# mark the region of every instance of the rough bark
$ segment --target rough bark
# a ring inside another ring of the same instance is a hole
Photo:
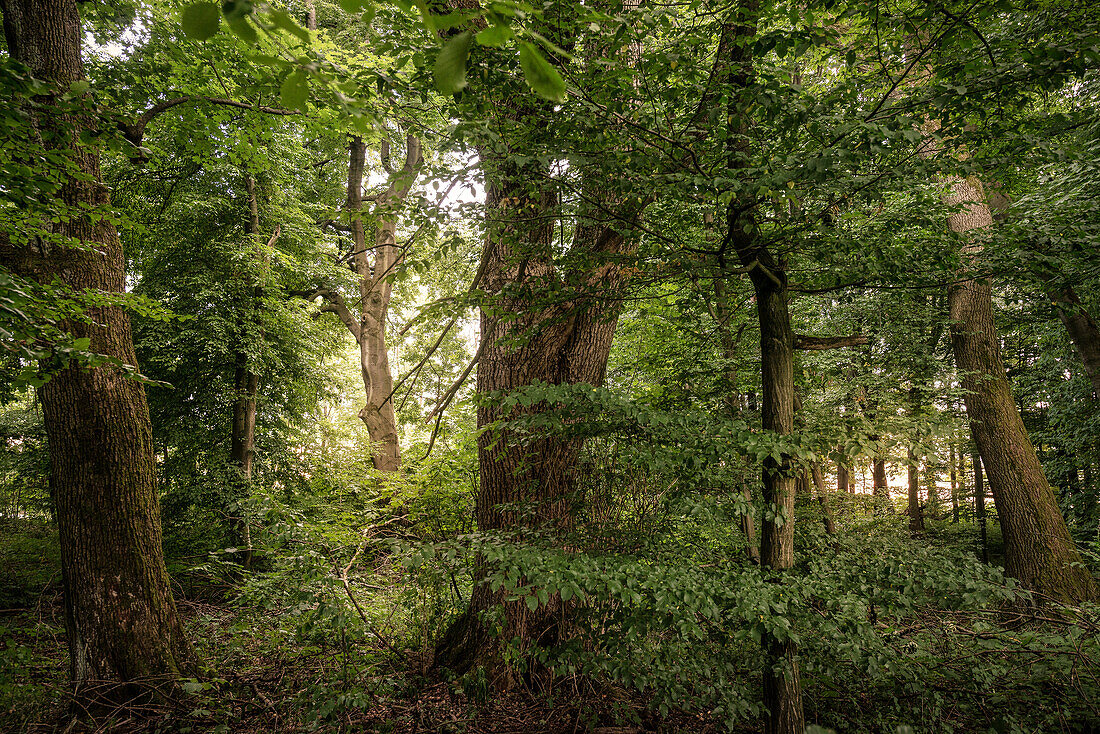
[[[476,391],[481,395],[506,394],[539,381],[551,384],[602,384],[621,305],[618,294],[627,278],[620,264],[636,243],[623,235],[650,200],[625,197],[612,176],[598,168],[598,162],[578,168],[580,196],[568,261],[563,263],[554,254],[555,221],[561,216],[558,186],[544,161],[531,156],[519,163],[510,153],[537,149],[549,107],[543,102],[529,96],[492,100],[495,141],[508,140],[508,150],[493,141],[478,150],[486,181],[486,237],[483,245],[480,288],[493,296],[482,308]],[[475,517],[480,531],[536,531],[549,533],[553,542],[572,527],[577,506],[576,471],[581,441],[549,432],[518,443],[506,428],[482,431],[477,442],[481,478]],[[556,594],[532,611],[522,601],[504,603],[500,634],[490,634],[481,621],[484,612],[503,603],[504,590],[495,593],[482,581],[489,568],[480,558],[474,569],[475,586],[467,614],[450,628],[436,651],[436,662],[459,671],[483,664],[499,687],[537,684],[546,674],[531,659],[525,679],[502,659],[501,643],[517,639],[522,653],[534,646],[550,646],[573,635],[569,606]],[[478,427],[485,429],[514,416],[487,399],[478,406]],[[597,43],[582,50],[593,62],[608,52]],[[550,406],[536,404],[522,412],[536,413]]]
[[[50,452],[50,479],[56,502],[65,593],[65,622],[70,655],[70,676],[79,694],[86,694],[99,682],[111,683],[111,696],[128,698],[143,691],[142,680],[195,674],[195,656],[177,616],[163,559],[151,429],[143,384],[112,368],[83,369],[70,366],[39,390]],[[121,293],[126,285],[122,249],[115,227],[106,219],[95,222],[81,215],[56,226],[56,233],[82,243],[88,250],[55,246],[1,247],[0,260],[18,273],[47,283],[57,278],[73,289]],[[1,0],[8,52],[60,93],[83,78],[80,20],[74,0]],[[60,203],[73,208],[109,206],[109,194],[101,182],[99,154],[78,145],[75,135],[92,122],[64,114],[35,116],[33,123],[45,146],[74,161],[83,175],[65,180],[59,194]],[[78,338],[90,338],[92,350],[136,366],[129,317],[121,307],[96,307],[87,312],[88,319],[64,324]]]
[[[837,461],[837,489],[841,492],[852,492],[854,488],[851,483],[849,468],[841,461]]]
[[[953,351],[966,394],[964,398],[972,432],[993,493],[1004,536],[1006,571],[1032,590],[1070,603],[1097,597],[1097,585],[1080,558],[1016,406],[1002,360],[993,317],[991,278],[976,275],[951,286],[948,296]],[[951,230],[960,235],[964,262],[974,265],[980,251],[982,233],[993,221],[979,182],[954,176],[946,203],[962,207],[948,219]]]

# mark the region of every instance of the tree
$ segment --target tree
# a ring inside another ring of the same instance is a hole
[[[141,690],[143,678],[176,678],[197,673],[195,656],[177,614],[164,563],[150,421],[143,384],[113,366],[86,370],[72,365],[40,389],[51,457],[50,471],[60,534],[71,679],[79,692],[85,693],[98,681],[123,681],[115,694],[129,697]],[[4,0],[2,6],[7,47],[12,59],[26,65],[33,76],[50,86],[47,93],[26,104],[30,125],[26,133],[41,141],[46,149],[73,162],[74,170],[65,173],[54,196],[69,212],[49,234],[65,239],[65,245],[16,244],[9,239],[0,245],[4,265],[46,284],[57,278],[74,291],[97,291],[110,295],[123,293],[125,273],[121,244],[111,218],[102,216],[110,206],[109,194],[101,183],[99,153],[79,139],[94,123],[87,113],[56,107],[67,98],[80,102],[85,83],[81,55],[81,22],[74,0]],[[110,298],[83,318],[65,324],[76,337],[90,340],[92,350],[136,367],[128,313]]]
[[[965,392],[964,398],[972,433],[996,503],[1004,534],[1006,571],[1029,588],[1056,599],[1073,602],[1095,599],[1098,593],[1097,584],[1081,560],[1015,404],[1005,371],[993,318],[991,278],[978,275],[965,278],[950,288],[948,296],[953,349]],[[949,229],[959,235],[964,261],[972,265],[980,254],[983,232],[994,223],[980,183],[974,179],[955,176],[949,179],[950,191],[945,197],[948,204],[959,208],[948,220]]]
[[[366,147],[361,136],[352,136],[349,143],[349,161],[345,209],[350,220],[348,225],[340,225],[351,233],[351,251],[346,255],[358,280],[358,314],[353,314],[341,294],[335,288],[323,287],[302,293],[310,299],[320,296],[325,302],[320,311],[335,313],[358,343],[366,402],[359,415],[367,428],[372,442],[378,446],[372,457],[375,468],[384,472],[396,472],[400,467],[401,459],[393,397],[394,385],[386,342],[386,328],[396,270],[405,254],[396,244],[397,211],[408,196],[423,162],[420,140],[410,132],[406,137],[404,166],[394,171],[389,164],[389,141],[383,141],[382,164],[390,177],[385,190],[371,197],[375,205],[372,235],[368,246],[367,226],[361,211],[364,198],[362,192]]]

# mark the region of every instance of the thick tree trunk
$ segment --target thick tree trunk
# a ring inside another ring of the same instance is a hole
[[[49,444],[51,481],[56,501],[65,594],[65,621],[71,661],[70,675],[79,693],[86,693],[98,682],[112,683],[110,696],[124,699],[143,691],[142,679],[170,679],[197,673],[194,655],[177,615],[162,554],[159,502],[155,484],[154,450],[143,384],[112,368],[84,369],[70,366],[41,388],[40,394]],[[106,218],[96,222],[80,215],[57,227],[56,234],[81,242],[89,250],[53,246],[41,249],[0,247],[5,266],[46,283],[58,278],[75,290],[121,294],[125,286],[124,259],[116,230]],[[55,85],[59,94],[84,77],[81,59],[81,25],[74,0],[1,0],[9,54],[29,66],[35,77]],[[90,123],[64,115],[40,115],[33,123],[47,146],[74,161],[83,175],[65,180],[59,195],[60,203],[73,209],[109,206],[109,195],[101,183],[98,154],[77,144],[76,134]],[[90,338],[91,350],[136,366],[129,317],[122,308],[101,307],[88,310],[88,319],[65,324],[77,338]]]
[[[1097,598],[1097,585],[1087,568],[1083,566],[1014,401],[1002,361],[993,318],[991,279],[977,276],[960,282],[949,289],[948,299],[953,350],[962,381],[971,429],[992,489],[1004,537],[1006,571],[1034,591],[1071,602]],[[974,179],[952,178],[952,191],[945,201],[964,208],[949,218],[950,229],[965,238],[963,258],[973,263],[980,251],[982,231],[993,223],[980,186]]]
[[[602,385],[621,303],[617,295],[626,278],[619,263],[635,246],[622,232],[639,216],[646,202],[626,201],[599,169],[581,168],[581,198],[569,251],[571,262],[559,266],[554,253],[555,222],[560,215],[558,185],[539,159],[517,163],[511,155],[514,143],[507,150],[487,145],[479,152],[486,179],[486,230],[479,287],[494,297],[482,307],[476,391],[482,396],[508,393],[537,383]],[[486,399],[478,406],[478,449],[480,484],[476,511],[477,527],[482,532],[529,530],[556,536],[574,526],[576,468],[582,442],[550,432],[520,441],[506,429],[489,428],[499,421],[549,409],[540,403],[513,413]],[[449,629],[436,651],[436,662],[459,671],[483,664],[497,686],[533,685],[546,674],[529,656],[525,681],[502,654],[502,643],[517,641],[522,655],[535,646],[550,646],[573,635],[568,605],[556,594],[532,611],[523,601],[504,603],[500,635],[490,635],[482,623],[482,613],[502,604],[505,590],[494,592],[482,581],[489,568],[482,558],[475,565],[473,593],[467,614]],[[547,111],[545,103],[527,97],[495,101],[494,123],[510,130],[540,127]]]

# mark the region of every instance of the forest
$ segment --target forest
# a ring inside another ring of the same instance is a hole
[[[1100,732],[1100,4],[1059,0],[0,0],[0,732],[716,733]]]

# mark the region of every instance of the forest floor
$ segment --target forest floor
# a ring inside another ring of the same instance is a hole
[[[602,734],[640,734],[644,732],[714,732],[716,726],[705,717],[682,714],[656,721],[643,700],[625,690],[559,683],[557,689],[538,693],[489,691],[463,680],[445,680],[429,668],[425,651],[401,651],[401,657],[381,646],[295,645],[275,617],[265,629],[257,628],[254,618],[244,618],[235,604],[187,597],[190,583],[176,587],[178,609],[197,646],[208,677],[188,684],[188,695],[169,704],[134,704],[73,715],[77,709],[69,690],[63,602],[56,536],[33,524],[17,530],[8,525],[0,533],[0,566],[6,570],[0,581],[0,732],[118,732],[122,731],[241,732],[353,731],[386,734],[527,734],[575,732]]]
[[[363,635],[351,641],[331,626],[303,637],[299,617],[286,606],[266,614],[238,596],[239,588],[200,583],[179,571],[175,575],[177,603],[204,667],[203,679],[184,682],[186,693],[165,704],[107,708],[76,718],[68,684],[68,663],[56,536],[43,525],[0,526],[0,696],[0,732],[281,732],[328,731],[406,734],[526,734],[584,732],[599,734],[755,732],[752,716],[729,725],[708,714],[671,711],[658,718],[643,696],[623,686],[558,677],[550,691],[503,693],[478,676],[450,677],[431,670],[427,646]],[[1096,614],[1088,625],[1071,628],[999,609],[923,608],[907,611],[904,617],[876,625],[892,668],[873,677],[861,667],[817,668],[808,659],[803,674],[807,717],[828,722],[836,731],[901,732],[915,729],[882,726],[888,707],[919,726],[914,731],[1100,732],[1100,638]],[[759,678],[745,667],[739,683],[755,691]],[[1024,722],[1049,722],[1037,728]]]
[[[372,675],[352,674],[340,648],[287,650],[281,655],[256,644],[252,650],[241,649],[232,607],[180,599],[179,608],[193,634],[201,634],[204,648],[231,651],[232,659],[203,661],[215,665],[214,677],[194,686],[200,689],[172,705],[134,704],[96,711],[76,719],[67,681],[68,655],[64,637],[60,589],[50,587],[33,609],[3,609],[0,617],[0,732],[116,732],[120,731],[243,732],[353,731],[398,734],[525,734],[579,732],[602,734],[640,734],[644,732],[714,732],[717,728],[704,717],[681,715],[658,721],[646,710],[645,702],[621,689],[598,692],[561,684],[558,691],[498,693],[479,701],[469,695],[459,682],[441,680],[437,674],[421,675],[424,660],[417,654],[371,667]],[[356,650],[351,655],[382,655],[382,650]]]

